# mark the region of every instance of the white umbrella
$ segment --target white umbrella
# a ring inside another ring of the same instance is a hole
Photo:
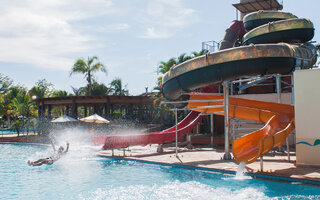
[[[52,122],[56,123],[65,122],[73,122],[77,121],[77,120],[73,118],[66,115],[62,115],[62,116],[58,118],[51,121]]]
[[[83,118],[81,118],[80,121],[92,123],[107,123],[111,122],[106,119],[96,114]]]

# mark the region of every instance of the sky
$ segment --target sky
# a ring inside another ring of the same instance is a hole
[[[127,85],[130,95],[138,95],[144,92],[146,86],[150,92],[156,86],[157,72],[157,67],[161,61],[166,61],[172,57],[177,57],[183,53],[190,54],[194,51],[201,51],[201,42],[214,40],[220,42],[224,34],[225,30],[236,17],[236,11],[232,4],[240,2],[236,0],[102,0],[0,0],[1,4],[0,11],[0,73],[11,78],[15,83],[30,89],[38,80],[44,79],[53,84],[56,90],[65,90],[72,93],[71,86],[77,88],[85,86],[87,82],[82,74],[69,76],[72,66],[77,59],[95,56],[107,67],[108,73],[97,73],[96,78],[99,83],[109,84],[114,78],[121,78],[124,85]],[[320,42],[319,32],[320,28],[320,19],[319,14],[320,0],[283,0],[284,12],[290,12],[299,17],[311,19],[315,27],[315,36],[313,41]]]

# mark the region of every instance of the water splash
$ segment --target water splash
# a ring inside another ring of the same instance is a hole
[[[194,181],[184,182],[177,181],[173,181],[163,185],[158,185],[156,184],[148,186],[149,185],[133,185],[126,187],[116,187],[112,186],[108,187],[102,187],[92,191],[83,192],[79,194],[79,199],[88,199],[92,200],[103,199],[120,199],[135,200],[142,199],[169,200],[186,200],[184,199],[192,200],[205,199],[218,200],[222,199],[227,200],[237,199],[242,200],[262,200],[271,199],[261,191],[257,189],[251,188],[247,188],[236,190],[232,190],[227,188],[221,187],[216,188],[203,184]]]
[[[235,178],[235,179],[239,180],[250,179],[252,178],[248,176],[245,176],[245,168],[246,164],[245,162],[241,162],[238,167]]]

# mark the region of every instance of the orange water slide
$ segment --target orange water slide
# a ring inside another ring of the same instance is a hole
[[[294,107],[290,105],[243,99],[241,98],[229,97],[229,116],[232,117],[258,121],[265,123],[265,127],[241,137],[233,141],[233,154],[237,162],[244,162],[248,164],[253,162],[263,155],[269,152],[274,147],[280,146],[284,143],[286,138],[294,129]],[[211,114],[214,113],[218,115],[224,115],[223,108],[223,96],[219,95],[205,94],[192,94],[189,99],[190,101],[187,106],[189,109],[203,113]]]

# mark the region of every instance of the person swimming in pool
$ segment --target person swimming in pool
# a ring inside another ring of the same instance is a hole
[[[67,146],[65,151],[61,145],[57,150],[52,140],[51,139],[51,144],[53,148],[54,152],[50,157],[45,158],[41,158],[36,161],[32,161],[28,160],[29,167],[30,166],[39,166],[45,164],[51,165],[52,164],[58,160],[68,152],[69,148],[69,142],[66,143]]]

